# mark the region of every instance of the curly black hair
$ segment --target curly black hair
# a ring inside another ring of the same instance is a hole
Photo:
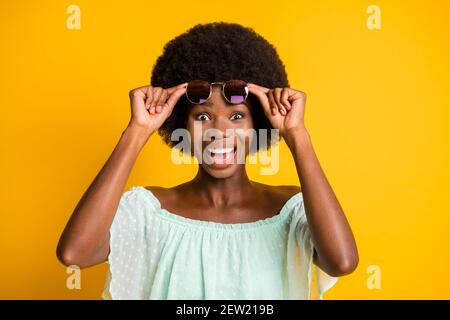
[[[162,53],[155,62],[151,76],[151,86],[169,88],[194,79],[200,79],[208,81],[225,81],[231,79],[239,79],[269,88],[282,87],[289,87],[286,70],[274,46],[251,28],[236,23],[218,22],[203,24],[198,24],[166,43]],[[171,140],[171,133],[178,128],[186,128],[188,109],[191,104],[183,94],[175,106],[171,114],[157,131],[169,148],[174,146],[178,143]],[[251,107],[251,111],[254,127],[259,142],[259,129],[273,129],[256,96],[249,94],[248,101]],[[271,145],[277,143],[280,138],[275,142],[271,140],[270,130],[268,132],[266,145],[268,150]],[[258,143],[255,151],[262,149]]]

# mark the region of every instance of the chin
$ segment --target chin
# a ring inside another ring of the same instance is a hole
[[[217,168],[213,166],[204,163],[200,165],[203,169],[205,171],[211,176],[217,179],[224,179],[228,178],[232,176],[238,171],[239,165],[235,164],[231,164],[224,168]]]

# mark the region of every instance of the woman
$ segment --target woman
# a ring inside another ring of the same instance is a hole
[[[130,91],[131,118],[112,154],[78,203],[59,241],[57,255],[62,263],[83,268],[107,261],[109,268],[103,299],[320,299],[325,291],[337,282],[337,277],[353,272],[358,264],[358,252],[350,226],[320,166],[313,149],[310,136],[304,124],[305,94],[289,87],[285,69],[274,47],[251,29],[232,23],[217,22],[195,26],[166,44],[152,71],[151,85]],[[192,180],[170,188],[137,186],[123,193],[128,178],[138,154],[150,137],[157,131],[169,146],[179,148],[174,134],[179,128],[188,133],[189,149],[182,152],[193,155],[199,160],[198,172]],[[246,174],[245,164],[238,160],[241,151],[246,158],[256,142],[256,150],[269,149],[274,142],[271,135],[261,136],[261,130],[275,129],[287,144],[294,158],[301,186],[271,186],[251,181]],[[253,129],[256,135],[238,134]],[[213,131],[206,139],[204,133]],[[199,127],[201,135],[194,134]]]

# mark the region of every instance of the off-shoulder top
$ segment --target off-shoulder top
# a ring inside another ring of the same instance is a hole
[[[313,263],[314,248],[303,203],[303,196],[301,192],[294,195],[287,201],[277,215],[253,222],[229,224],[188,218],[170,212],[162,207],[159,201],[151,191],[141,186],[134,186],[128,191],[123,193],[110,229],[110,251],[107,262],[109,267],[102,296],[103,299],[323,299],[323,294],[337,282],[338,278],[330,276]]]

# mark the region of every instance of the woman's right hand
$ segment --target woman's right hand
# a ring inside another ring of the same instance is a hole
[[[167,89],[160,87],[144,86],[131,90],[129,94],[131,107],[131,118],[128,127],[137,128],[148,139],[153,133],[159,129],[166,119],[170,116],[175,105],[181,96],[186,92],[187,82]]]

